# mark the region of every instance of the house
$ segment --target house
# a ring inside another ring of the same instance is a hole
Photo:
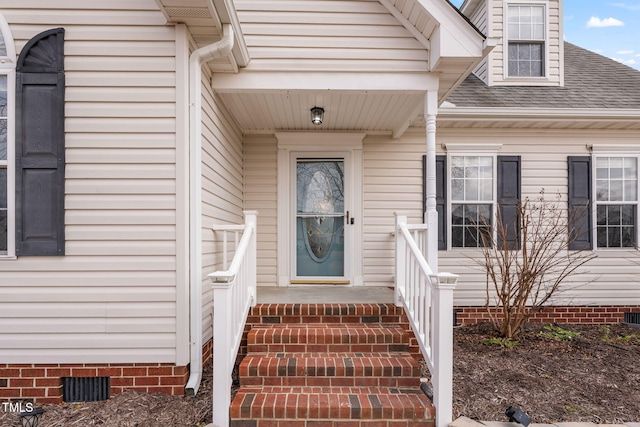
[[[510,183],[519,188],[505,189],[520,198],[529,197],[534,199],[543,188],[547,195],[560,194],[564,204],[569,200],[569,210],[587,206],[592,206],[580,236],[576,236],[573,248],[591,251],[597,256],[567,282],[569,290],[558,297],[537,319],[543,321],[574,322],[622,322],[623,312],[636,311],[640,300],[640,284],[637,279],[638,263],[638,120],[640,98],[636,89],[640,80],[638,71],[567,42],[563,42],[562,19],[562,2],[509,2],[468,0],[460,8],[484,34],[501,40],[484,60],[442,105],[438,117],[439,154],[450,157],[463,153],[497,154],[498,163],[502,155],[512,159]],[[456,267],[462,255],[449,236],[440,257],[440,268],[460,274],[456,303],[460,323],[478,317],[477,303],[482,298],[484,274],[476,269]],[[500,198],[501,176],[497,171],[497,194],[494,203]],[[452,230],[450,221],[444,229]]]
[[[537,194],[541,187],[566,196],[573,181],[582,198],[594,206],[591,228],[583,240],[599,256],[587,266],[590,277],[548,316],[551,320],[620,321],[622,313],[640,308],[638,237],[638,160],[640,153],[640,73],[562,41],[561,0],[468,0],[459,11],[445,0],[410,0],[310,1],[134,0],[122,1],[0,0],[0,123],[4,123],[0,153],[0,399],[33,398],[40,402],[61,401],[61,377],[111,377],[111,393],[130,389],[177,394],[197,390],[202,361],[211,355],[212,309],[208,274],[223,267],[222,245],[213,225],[242,224],[244,211],[257,211],[257,286],[342,285],[362,288],[394,286],[394,213],[404,213],[413,224],[423,222],[425,198],[428,212],[440,211],[440,248],[434,267],[461,275],[454,299],[460,321],[474,321],[485,302],[485,277],[470,261],[478,252],[458,239],[450,213],[458,206],[496,205],[498,181],[515,184],[519,197]],[[479,199],[447,200],[451,164],[462,159],[486,163],[489,191]],[[612,193],[603,201],[590,190],[622,185],[622,201]],[[440,172],[422,168],[424,155]],[[612,217],[623,210],[622,223]]]

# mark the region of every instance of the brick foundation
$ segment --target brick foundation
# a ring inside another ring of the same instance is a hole
[[[189,371],[187,366],[177,366],[165,363],[135,364],[0,364],[0,385],[7,385],[0,388],[0,400],[30,400],[40,404],[53,403],[61,403],[63,399],[63,377],[110,377],[110,394],[115,395],[127,390],[154,393],[164,393],[172,395],[183,395]]]
[[[0,401],[17,400],[23,400],[35,402],[39,404],[58,403],[63,402],[63,377],[110,377],[110,392],[111,396],[130,390],[151,393],[163,393],[171,395],[184,395],[186,382],[189,376],[189,366],[178,366],[168,363],[135,363],[133,364],[0,364]],[[203,345],[203,365],[207,364],[212,356],[212,340]]]
[[[640,312],[640,305],[633,306],[550,306],[544,308],[530,319],[531,322],[544,323],[562,323],[591,324],[613,324],[623,322],[625,312]],[[489,308],[483,307],[455,307],[454,310],[456,314],[457,325],[464,325],[490,321],[489,309],[494,315],[499,315],[500,309],[493,307]]]

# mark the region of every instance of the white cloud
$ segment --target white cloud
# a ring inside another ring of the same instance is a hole
[[[632,5],[625,3],[617,2],[619,3],[611,3],[611,6],[625,9],[633,11],[637,11],[640,10],[640,5]]]
[[[632,50],[622,50],[615,52],[620,55],[630,55],[634,53],[634,51]]]
[[[638,64],[638,63],[639,62],[634,59],[626,59],[613,57],[612,59],[620,63],[631,66]]]
[[[614,27],[612,26],[624,26],[623,22],[617,19],[611,17],[602,19],[598,17],[592,16],[589,20],[586,25],[587,28]]]

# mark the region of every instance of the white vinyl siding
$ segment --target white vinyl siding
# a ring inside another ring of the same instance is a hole
[[[480,63],[473,71],[473,74],[476,76],[486,84],[487,84],[488,73],[489,69],[489,62],[487,58],[484,58]]]
[[[469,19],[480,32],[485,35],[489,34],[490,30],[489,26],[491,22],[488,15],[487,1],[482,1],[476,9],[470,14]],[[476,67],[473,72],[476,76],[486,84],[488,84],[488,57],[485,57]]]
[[[223,264],[221,236],[212,231],[212,225],[244,223],[243,215],[244,193],[243,187],[244,169],[242,134],[217,95],[210,88],[211,75],[209,69],[204,67],[202,77],[202,136],[202,228],[201,235],[203,239],[203,329],[203,344],[212,338],[212,308],[213,294],[210,280],[207,275],[214,271],[224,269]],[[262,218],[258,217],[258,225]]]
[[[176,157],[184,144],[176,145],[176,115],[184,115],[176,109],[176,37],[174,28],[165,26],[165,21],[153,0],[91,2],[73,1],[51,3],[38,0],[12,1],[0,0],[0,8],[7,18],[19,52],[27,41],[40,32],[57,27],[65,27],[66,131],[66,257],[20,257],[0,262],[0,360],[11,363],[89,363],[176,362],[179,336],[177,316],[178,293],[186,286],[179,269],[185,255],[176,245],[179,211],[176,176],[187,171],[177,171]]]
[[[377,1],[339,1],[323,0],[310,3],[306,1],[292,0],[263,1],[258,0],[240,0],[234,2],[238,14],[251,58],[251,67],[258,69],[287,70],[322,70],[403,71],[428,71],[428,51]]]
[[[245,141],[245,201],[247,210],[258,210],[258,232],[257,236],[258,258],[258,284],[262,286],[274,286],[278,284],[277,270],[277,140],[272,136],[249,135]]]
[[[413,219],[420,218],[422,214],[422,158],[426,145],[426,138],[404,138],[393,142],[384,137],[367,137],[364,142],[363,202],[364,206],[363,224],[364,228],[363,257],[363,281],[366,286],[389,286],[393,284],[395,252],[393,231],[396,212],[407,215]]]

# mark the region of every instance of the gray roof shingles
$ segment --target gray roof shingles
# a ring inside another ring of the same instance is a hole
[[[631,109],[640,109],[640,71],[634,69],[610,59],[567,42],[564,43],[565,64],[565,87],[531,86],[498,86],[488,87],[472,73],[446,100],[460,107],[513,108],[543,108],[552,109],[556,108]]]

